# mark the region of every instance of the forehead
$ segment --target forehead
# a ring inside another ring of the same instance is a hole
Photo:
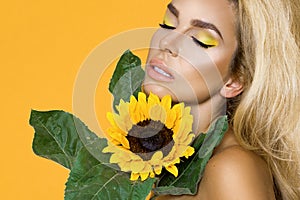
[[[235,17],[232,5],[228,0],[174,0],[170,3],[172,3],[179,13],[179,23],[190,23],[191,20],[196,19],[211,23],[218,27],[224,36],[231,37],[229,36],[235,35],[235,28],[234,19]]]
[[[182,10],[182,12],[188,11],[188,13],[200,16],[202,12],[203,13],[214,12],[210,14],[213,15],[218,15],[222,16],[227,15],[231,15],[232,13],[232,4],[228,1],[230,0],[174,0],[171,2],[178,10]]]

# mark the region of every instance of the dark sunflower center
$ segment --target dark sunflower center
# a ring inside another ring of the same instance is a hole
[[[168,154],[171,150],[174,143],[172,136],[173,135],[173,131],[167,128],[164,124],[159,121],[146,120],[141,122],[140,122],[133,126],[126,137],[129,142],[130,148],[132,152],[137,154],[145,160],[150,160],[152,156],[157,150],[161,150],[164,156]]]

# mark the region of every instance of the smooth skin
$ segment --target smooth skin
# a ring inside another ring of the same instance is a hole
[[[191,200],[195,199],[200,200],[275,200],[275,196],[273,190],[273,184],[272,177],[265,162],[260,157],[253,153],[242,148],[237,142],[231,130],[226,133],[226,134],[220,145],[216,148],[213,156],[209,161],[205,169],[204,175],[199,186],[197,195],[193,196],[186,195],[178,196],[162,196],[156,199],[161,200]]]
[[[198,127],[193,131],[197,132],[205,132],[209,127],[212,120],[219,115],[217,108],[224,98],[230,98],[234,97],[242,92],[243,88],[241,84],[230,77],[229,68],[232,59],[237,46],[237,41],[235,33],[235,14],[230,3],[226,0],[173,0],[171,11],[169,5],[164,22],[173,27],[173,29],[164,28],[163,32],[154,36],[152,40],[152,49],[150,49],[146,69],[146,76],[149,76],[149,82],[144,84],[144,90],[146,93],[153,92],[161,97],[167,94],[171,94],[173,99],[190,103],[192,110],[198,109],[201,114]],[[233,132],[230,128],[217,148],[216,148],[212,157],[207,164],[202,180],[199,186],[197,195],[193,196],[184,195],[182,196],[160,196],[158,200],[179,199],[186,200],[190,199],[209,200],[271,200],[276,199],[273,190],[273,180],[265,162],[257,155],[252,152],[242,148],[236,140]],[[204,48],[198,45],[196,49],[192,39],[189,48],[193,49],[193,54],[198,49],[205,52],[214,64],[215,68],[209,68],[212,65],[202,66],[200,62],[195,64],[184,59],[179,55],[186,50],[181,44],[187,45],[187,39],[181,36],[182,35],[192,38],[198,36],[201,31],[201,35],[210,34],[209,38],[204,38],[203,42],[210,42],[218,45],[208,48]],[[217,68],[223,83],[206,85],[211,80],[206,80],[203,74],[210,71],[214,73]],[[214,30],[210,27],[195,27],[192,20],[198,20],[213,24],[219,31]],[[181,86],[185,84],[186,81],[193,90],[193,94],[187,95]],[[156,65],[168,74],[167,77],[154,71],[154,67]],[[188,98],[192,96],[196,96],[198,100],[196,104]],[[198,116],[194,116],[196,120]]]
[[[174,101],[184,102],[191,107],[197,127],[193,128],[195,133],[204,132],[208,130],[211,121],[217,118],[226,105],[225,98],[229,98],[238,95],[242,90],[242,86],[237,82],[232,80],[229,74],[229,68],[233,56],[237,47],[237,42],[235,34],[235,29],[234,14],[227,0],[212,0],[208,1],[202,0],[173,0],[167,10],[165,20],[161,22],[175,28],[171,29],[162,28],[153,36],[148,56],[146,70],[146,79],[144,83],[144,90],[147,94],[151,92],[162,98],[169,93]],[[208,38],[217,42],[216,46],[209,48],[204,48],[192,39],[197,38],[200,42],[206,43]],[[154,67],[158,67],[170,76],[169,77],[155,72]],[[210,37],[198,37],[203,34]],[[215,26],[217,31],[210,27]],[[194,23],[200,21],[206,23]]]

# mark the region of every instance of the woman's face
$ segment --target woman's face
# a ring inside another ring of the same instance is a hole
[[[167,94],[171,94],[173,100],[199,104],[209,99],[220,91],[225,82],[229,77],[229,68],[235,51],[237,46],[235,31],[234,13],[232,5],[226,0],[174,0],[169,4],[160,28],[153,36],[146,65],[146,77],[144,83],[144,90],[146,93],[153,92],[161,97]]]

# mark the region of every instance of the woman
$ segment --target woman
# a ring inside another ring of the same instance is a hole
[[[162,97],[167,94],[171,94],[173,101],[182,101],[191,106],[196,122],[194,128],[195,133],[205,132],[212,121],[222,113],[227,104],[227,113],[229,117],[231,126],[220,144],[216,149],[206,168],[196,196],[182,196],[175,199],[191,199],[212,200],[241,199],[245,200],[262,199],[276,199],[293,200],[300,199],[300,184],[299,131],[300,125],[299,84],[299,40],[300,30],[297,24],[299,20],[299,3],[291,0],[262,1],[232,0],[173,0],[168,6],[161,28],[153,37],[151,48],[148,57],[144,87],[146,93],[152,92]],[[176,197],[164,196],[159,199],[173,199]]]

